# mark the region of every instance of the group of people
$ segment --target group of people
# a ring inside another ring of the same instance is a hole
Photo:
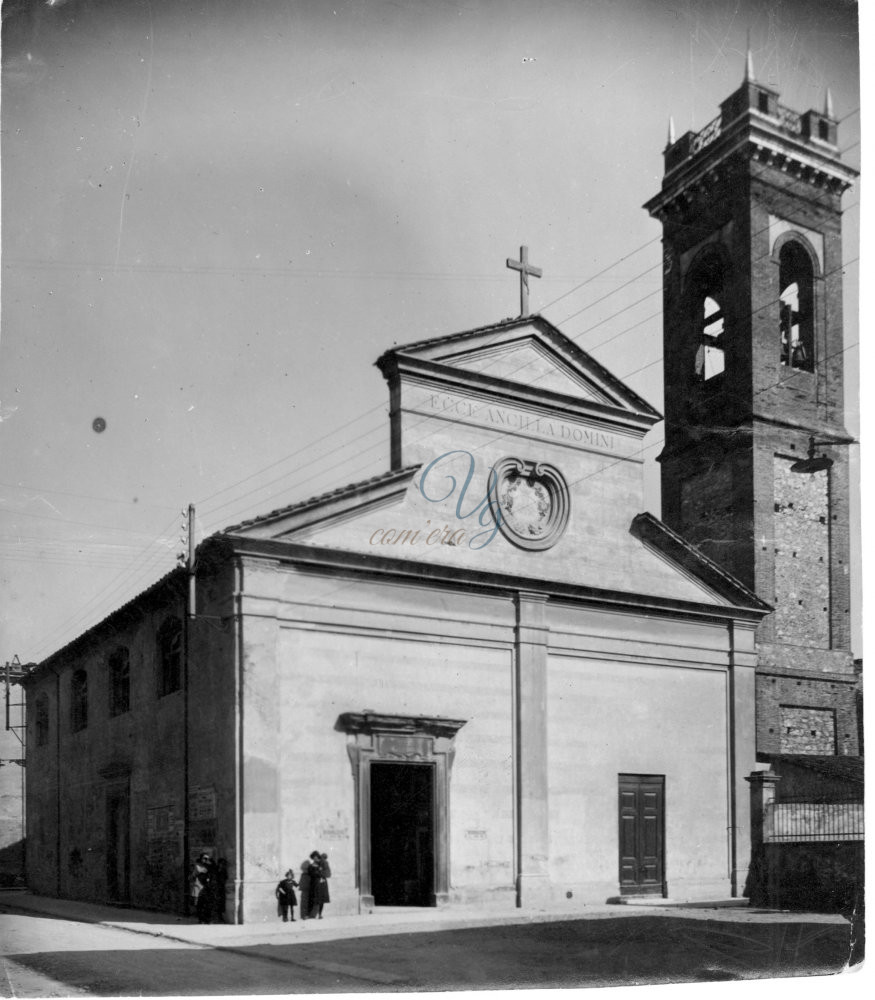
[[[220,858],[215,863],[209,853],[202,853],[195,862],[190,877],[189,890],[195,912],[199,923],[208,924],[214,921],[224,923],[225,919],[226,886],[228,878],[228,865],[225,858]]]
[[[296,880],[292,869],[288,870],[274,892],[278,902],[278,914],[284,922],[295,921],[294,909],[298,904],[298,899],[295,889],[300,889],[300,919],[322,919],[324,905],[330,901],[327,879],[331,876],[327,855],[314,850],[302,863],[300,878]]]

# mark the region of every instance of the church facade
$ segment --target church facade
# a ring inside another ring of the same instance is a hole
[[[577,906],[631,893],[703,900],[742,892],[748,858],[748,793],[743,779],[754,767],[755,630],[769,607],[653,516],[642,512],[641,440],[659,414],[541,318],[526,318],[390,351],[379,360],[391,397],[391,468],[386,474],[227,529],[199,547],[194,614],[187,620],[185,574],[180,570],[34,670],[28,681],[35,715],[28,814],[33,846],[29,877],[34,890],[172,908],[179,903],[184,860],[205,849],[230,861],[227,913],[238,921],[270,918],[277,875],[318,847],[330,855],[333,912],[361,912],[380,905]]]
[[[34,891],[179,911],[189,862],[203,850],[230,863],[225,915],[238,922],[272,918],[276,880],[316,848],[330,855],[332,912],[361,913],[382,906],[569,908],[633,895],[699,900],[743,895],[750,858],[750,776],[760,752],[858,753],[844,694],[855,686],[848,634],[848,491],[841,371],[840,198],[852,175],[839,161],[831,112],[793,117],[750,75],[706,130],[669,142],[663,190],[647,206],[665,227],[666,444],[662,457],[664,523],[643,509],[643,437],[661,415],[541,316],[522,317],[389,350],[377,363],[390,393],[390,464],[385,474],[229,527],[200,544],[192,571],[176,570],[28,674],[28,876]],[[521,251],[521,276],[537,275]]]

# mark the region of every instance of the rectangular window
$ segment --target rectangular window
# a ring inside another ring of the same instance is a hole
[[[71,681],[71,731],[76,732],[86,728],[88,724],[88,679],[86,670],[76,670],[73,675]]]
[[[109,686],[110,702],[109,711],[111,716],[116,716],[127,712],[130,708],[130,678],[129,651],[123,647],[119,647],[109,658]]]
[[[35,733],[36,743],[38,746],[47,745],[49,738],[49,715],[48,698],[46,694],[42,693],[37,697],[35,707]]]

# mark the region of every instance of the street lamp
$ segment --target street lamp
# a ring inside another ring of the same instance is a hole
[[[819,442],[815,441],[814,437],[810,435],[809,440],[808,454],[807,458],[797,460],[790,467],[790,471],[796,473],[813,473],[829,469],[833,464],[833,460],[823,454],[819,456],[815,456],[815,447],[831,444],[832,442],[823,441]]]

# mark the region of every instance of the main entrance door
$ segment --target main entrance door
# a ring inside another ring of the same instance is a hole
[[[621,894],[650,894],[663,895],[665,890],[664,857],[664,776],[620,774],[619,779],[619,880]]]
[[[111,902],[126,903],[130,901],[130,802],[127,788],[107,792],[106,876],[108,897]]]
[[[434,812],[434,765],[425,764],[373,762],[370,771],[371,799],[371,884],[375,905],[416,906],[434,906],[435,833]]]

